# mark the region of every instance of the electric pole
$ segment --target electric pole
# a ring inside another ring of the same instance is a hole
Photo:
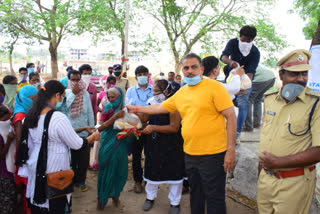
[[[126,4],[125,19],[125,30],[124,47],[124,55],[122,57],[122,70],[126,72],[129,58],[128,60],[128,37],[129,25],[130,7],[130,0],[126,0]]]

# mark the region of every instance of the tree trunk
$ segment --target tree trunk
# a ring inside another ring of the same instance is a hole
[[[173,44],[174,49],[173,47],[172,50],[174,56],[175,66],[175,73],[176,75],[180,74],[181,70],[182,67],[181,62],[178,51],[176,50]]]
[[[124,38],[121,38],[121,57],[123,57],[124,53],[124,48],[125,42]]]
[[[319,20],[317,29],[313,38],[311,46],[318,45],[320,45],[320,20]]]
[[[50,41],[49,50],[51,57],[51,67],[52,77],[56,79],[57,79],[58,67],[58,60],[57,45],[56,45],[51,42]]]
[[[9,53],[9,58],[10,70],[11,74],[15,76],[15,73],[13,67],[12,57],[12,53]]]
[[[180,61],[178,59],[178,63],[176,60],[175,63],[175,73],[176,75],[180,74],[182,67],[182,65]]]
[[[121,35],[121,54],[120,59],[123,59],[125,57],[124,54],[125,44],[125,40],[124,33],[121,33],[120,37]],[[121,65],[123,69],[121,70],[126,71],[126,68],[124,68],[124,61],[121,60]]]
[[[9,52],[9,59],[10,69],[10,73],[15,76],[15,73],[13,68],[12,55],[14,48],[14,46],[18,38],[11,44]]]

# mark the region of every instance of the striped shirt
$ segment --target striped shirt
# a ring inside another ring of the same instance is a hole
[[[49,124],[48,135],[48,147],[47,168],[46,173],[56,172],[62,170],[70,170],[70,155],[69,148],[77,150],[81,148],[83,143],[83,139],[78,136],[71,125],[70,121],[63,113],[56,111],[52,116]],[[18,174],[22,177],[28,177],[28,182],[26,194],[26,198],[29,198],[31,203],[33,203],[33,199],[35,186],[37,162],[42,141],[42,137],[44,125],[45,114],[40,116],[37,127],[35,128],[29,129],[28,141],[29,153],[29,159],[26,164],[19,168],[19,172]],[[49,204],[47,199],[46,203],[40,205],[36,204],[34,205],[41,207],[49,208]]]

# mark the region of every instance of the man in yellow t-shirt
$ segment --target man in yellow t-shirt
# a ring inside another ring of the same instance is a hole
[[[182,135],[184,139],[185,165],[191,190],[190,201],[192,214],[198,214],[205,213],[205,203],[207,200],[207,213],[217,213],[222,214],[226,213],[225,196],[225,190],[226,172],[232,172],[235,166],[235,148],[236,126],[236,118],[232,101],[227,91],[219,82],[209,79],[202,79],[201,59],[197,54],[190,53],[183,58],[182,63],[182,69],[187,85],[183,87],[174,95],[160,105],[144,106],[135,106],[127,105],[129,112],[138,112],[150,114],[168,113],[179,112],[182,119]]]

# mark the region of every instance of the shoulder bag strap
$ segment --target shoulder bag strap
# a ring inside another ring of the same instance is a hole
[[[42,204],[45,203],[47,199],[46,194],[46,187],[47,179],[46,175],[47,163],[47,154],[48,148],[47,150],[48,142],[48,133],[49,123],[52,116],[55,110],[50,110],[46,115],[44,123],[44,127],[43,131],[41,147],[39,153],[36,170],[36,178],[34,196],[33,201],[38,204]]]
[[[16,165],[21,167],[22,165],[26,163],[26,162],[29,158],[28,153],[28,129],[24,123],[22,126],[22,130],[21,137],[20,141],[18,145],[18,148],[16,156]]]

